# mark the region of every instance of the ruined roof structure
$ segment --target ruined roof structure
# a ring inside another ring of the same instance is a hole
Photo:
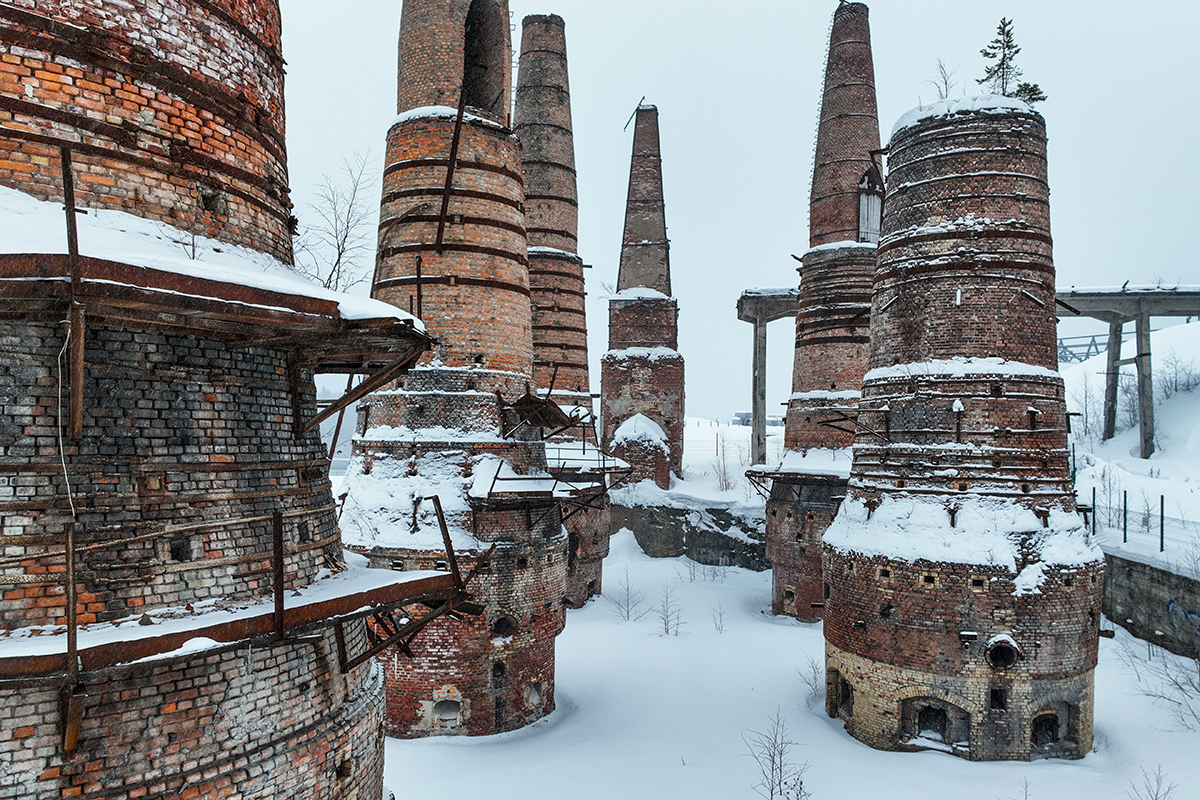
[[[0,2],[0,453],[0,637],[0,716],[9,735],[0,744],[0,796],[30,798],[247,797],[376,797],[382,792],[382,671],[368,656],[373,634],[364,617],[416,602],[449,609],[464,599],[463,585],[447,572],[393,573],[344,562],[325,450],[319,438],[314,372],[366,374],[362,392],[397,376],[430,346],[420,322],[391,305],[332,293],[291,274],[290,211],[283,144],[283,71],[276,0],[239,3],[47,0],[36,4]]]
[[[605,447],[634,466],[634,479],[653,479],[661,488],[669,488],[671,474],[681,474],[684,424],[684,361],[678,350],[678,311],[676,299],[672,298],[657,107],[642,104],[636,111],[627,206],[616,293],[609,301],[609,349],[602,358],[601,425]]]
[[[533,381],[534,356],[522,167],[510,122],[511,53],[508,4],[503,0],[406,0],[401,20],[398,117],[388,132],[374,297],[414,310],[438,339],[437,350],[400,382],[374,394],[362,403],[345,489],[348,494],[342,518],[347,542],[378,566],[407,573],[449,563],[448,541],[463,555],[457,569],[481,572],[471,589],[479,604],[463,621],[436,621],[411,648],[415,669],[403,669],[406,646],[398,646],[388,659],[386,728],[392,736],[484,735],[521,728],[554,710],[554,646],[564,624],[568,556],[563,508],[584,503],[604,486],[567,484],[550,475],[543,432],[570,423],[563,411],[539,396]]]
[[[872,335],[848,495],[824,537],[825,615],[829,715],[844,719],[848,733],[874,748],[893,750],[941,749],[972,760],[1081,758],[1092,749],[1093,684],[1105,563],[1076,510],[1068,458],[1064,388],[1057,367],[1054,271],[1051,248],[1045,124],[1041,116],[1019,101],[997,96],[941,102],[908,114],[895,128],[890,145],[888,185],[872,305]]]
[[[860,386],[866,367],[871,284],[878,236],[882,181],[875,158],[879,140],[868,7],[863,3],[840,3],[835,10],[830,35],[813,168],[809,227],[810,249],[802,256],[793,369],[793,391],[787,407],[784,462],[766,473],[773,479],[766,517],[767,552],[773,568],[772,612],[808,621],[820,621],[823,611],[821,559],[819,543],[845,489],[846,476],[812,468],[796,457],[814,448],[843,448],[851,445]]]

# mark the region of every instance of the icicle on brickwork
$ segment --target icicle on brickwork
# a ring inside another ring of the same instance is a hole
[[[975,103],[960,113],[914,117],[892,135],[886,204],[872,307],[871,369],[864,378],[849,494],[824,538],[825,623],[829,710],[862,742],[883,750],[942,749],[975,760],[1082,757],[1092,749],[1092,687],[1103,584],[1103,559],[1076,512],[1067,455],[1064,392],[1057,366],[1044,121],[1036,112],[1003,98]],[[986,237],[979,237],[977,221],[985,216],[989,221]]]
[[[637,108],[624,236],[616,292],[609,302],[609,350],[602,358],[601,423],[605,445],[634,466],[636,479],[653,479],[660,487],[669,488],[671,473],[681,473],[684,420],[684,360],[677,350],[677,303],[670,295],[669,244],[666,231],[657,107],[644,105]],[[644,446],[637,440],[614,441],[614,435],[623,422],[641,413],[665,432],[668,450]]]
[[[563,628],[567,554],[560,506],[561,486],[547,474],[546,448],[538,431],[547,419],[533,388],[533,347],[523,183],[517,140],[508,128],[511,69],[508,4],[502,0],[405,0],[401,24],[399,115],[388,136],[374,295],[415,311],[439,340],[437,351],[398,385],[370,396],[360,411],[342,520],[348,544],[369,556],[373,566],[402,570],[445,568],[442,522],[456,550],[463,550],[463,570],[477,567],[486,549],[496,548],[472,589],[484,613],[435,623],[414,649],[416,669],[387,667],[387,728],[391,735],[489,734],[519,728],[554,709],[554,639]]]

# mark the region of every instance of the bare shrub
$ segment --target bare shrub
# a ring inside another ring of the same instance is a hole
[[[611,595],[606,594],[614,604],[617,617],[623,621],[634,621],[642,619],[650,612],[651,608],[644,608],[645,596],[642,592],[634,590],[626,567],[622,581],[618,583],[616,592]]]
[[[788,738],[787,727],[778,708],[764,730],[750,730],[742,737],[758,767],[758,781],[751,785],[760,796],[769,800],[801,800],[810,796],[803,788],[803,776],[809,766],[807,762],[796,764],[791,757],[791,749],[799,744]]]

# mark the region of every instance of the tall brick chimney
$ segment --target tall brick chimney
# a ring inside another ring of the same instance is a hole
[[[788,406],[784,446],[791,450],[850,446],[854,434],[819,424],[832,419],[853,416],[866,363],[870,296],[883,187],[874,151],[880,150],[868,9],[863,3],[841,3],[835,12],[831,31],[816,145],[810,204],[810,250],[803,255],[793,375],[793,394]]]
[[[1091,750],[1093,683],[1103,583],[1103,560],[1076,511],[1069,468],[1063,382],[1057,370],[1054,270],[1051,251],[1044,119],[1024,104],[1008,98],[984,97],[941,102],[909,114],[898,124],[890,146],[888,186],[871,314],[870,371],[865,375],[849,494],[824,538],[827,712],[846,721],[846,731],[872,747],[891,750],[944,749],[971,760],[1080,758]]]
[[[509,126],[511,48],[507,0],[406,0],[400,25],[399,116],[388,135],[374,296],[417,311],[439,343],[437,351],[393,388],[373,394],[360,407],[355,444],[345,486],[348,496],[342,518],[347,544],[368,556],[374,566],[405,571],[446,567],[448,559],[441,528],[443,523],[466,568],[480,564],[481,554],[495,546],[488,565],[471,588],[484,613],[461,621],[436,621],[413,651],[416,670],[388,657],[386,726],[391,736],[482,735],[520,728],[554,710],[554,643],[564,624],[568,554],[556,481],[547,477],[547,450],[539,432],[544,414],[522,415],[522,409],[539,408],[533,381],[533,343],[522,168],[517,140]],[[561,109],[530,117],[560,120]],[[460,129],[455,120],[461,100],[466,113]]]
[[[553,377],[555,398],[561,403],[573,401],[590,408],[583,263],[577,253],[578,205],[564,21],[556,15],[526,17],[523,22],[522,50],[516,98],[514,129],[521,141],[521,163],[525,181],[525,209],[529,246],[531,300],[533,308],[534,376],[538,387],[548,388]]]
[[[400,40],[398,116],[387,137],[377,261],[373,296],[418,314],[441,343],[435,357],[445,366],[477,369],[476,389],[521,392],[532,371],[531,317],[523,186],[517,141],[510,135],[511,44],[506,0],[407,0],[403,5]],[[461,99],[465,104],[465,117],[456,143],[456,113]]]
[[[681,473],[684,423],[684,362],[677,350],[678,303],[671,296],[668,239],[666,229],[657,107],[646,105],[637,108],[625,225],[616,294],[609,301],[609,349],[602,358],[601,424],[605,446],[632,464],[637,479],[654,479],[662,488],[669,488],[671,473]]]
[[[525,182],[525,209],[529,246],[530,284],[533,315],[534,378],[541,391],[552,390],[552,400],[578,415],[583,424],[560,433],[559,440],[586,440],[583,445],[570,445],[571,465],[564,477],[577,484],[591,479],[604,486],[604,475],[581,475],[576,457],[596,441],[589,379],[583,262],[577,253],[578,205],[564,19],[556,15],[537,15],[524,18],[513,128],[521,142],[521,161]],[[577,608],[602,590],[602,561],[609,551],[610,507],[606,496],[588,508],[581,508],[563,521],[568,533],[567,605]],[[549,469],[557,475],[561,465],[551,456]]]
[[[784,462],[767,474],[773,479],[766,517],[766,547],[773,571],[772,611],[807,621],[820,621],[823,611],[820,540],[845,490],[849,459],[814,469],[795,457],[814,448],[848,448],[853,441],[854,419],[867,356],[871,283],[878,235],[882,181],[873,151],[880,149],[868,11],[864,4],[841,2],[834,12],[819,119],[810,203],[810,248],[802,257],[793,370],[793,390],[786,417]]]

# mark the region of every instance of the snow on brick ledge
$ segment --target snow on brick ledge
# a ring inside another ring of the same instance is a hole
[[[410,320],[416,330],[425,330],[421,321],[388,303],[329,290],[312,282],[268,254],[201,236],[116,210],[90,209],[76,217],[80,255],[181,275],[280,293],[337,302],[342,318],[356,320],[380,318]],[[66,254],[67,245],[62,203],[40,201],[14,189],[0,186],[0,254]]]
[[[925,119],[936,117],[950,116],[958,113],[976,111],[992,114],[1015,113],[1013,112],[1035,113],[1030,105],[1018,99],[995,95],[986,94],[978,96],[942,100],[927,106],[919,106],[903,115],[894,126],[891,133],[893,140],[899,131],[916,124]]]
[[[652,348],[638,347],[606,351],[602,358],[620,360],[638,358],[644,358],[654,361],[665,359],[682,359],[681,355],[678,351],[662,346]]]
[[[610,296],[609,300],[630,300],[659,299],[666,300],[673,299],[657,290],[646,287],[632,287],[620,291]]]
[[[613,440],[614,445],[624,445],[632,443],[637,443],[647,447],[660,449],[665,452],[669,451],[667,435],[657,423],[642,414],[638,413],[623,422],[614,433]]]
[[[868,242],[860,242],[852,240],[844,240],[840,241],[830,242],[815,246],[807,250],[803,255],[806,256],[813,253],[846,249],[858,249],[877,250],[877,244]]]
[[[825,543],[841,551],[857,553],[867,557],[880,556],[900,561],[968,564],[1001,567],[1014,572],[1021,553],[1020,541],[1023,536],[1031,539],[1031,549],[1045,565],[1084,565],[1103,560],[1103,553],[1089,539],[1081,517],[1077,514],[1051,509],[1047,528],[1033,511],[1017,503],[1001,499],[954,496],[953,501],[958,510],[953,528],[946,504],[937,498],[886,495],[872,513],[860,499],[847,499],[822,539]]]
[[[1061,377],[1057,371],[1038,366],[1015,361],[1009,361],[998,357],[976,358],[955,357],[951,359],[916,362],[872,369],[864,376],[863,383],[887,379],[932,376],[965,377],[978,375],[999,376],[1034,376],[1054,379]]]

